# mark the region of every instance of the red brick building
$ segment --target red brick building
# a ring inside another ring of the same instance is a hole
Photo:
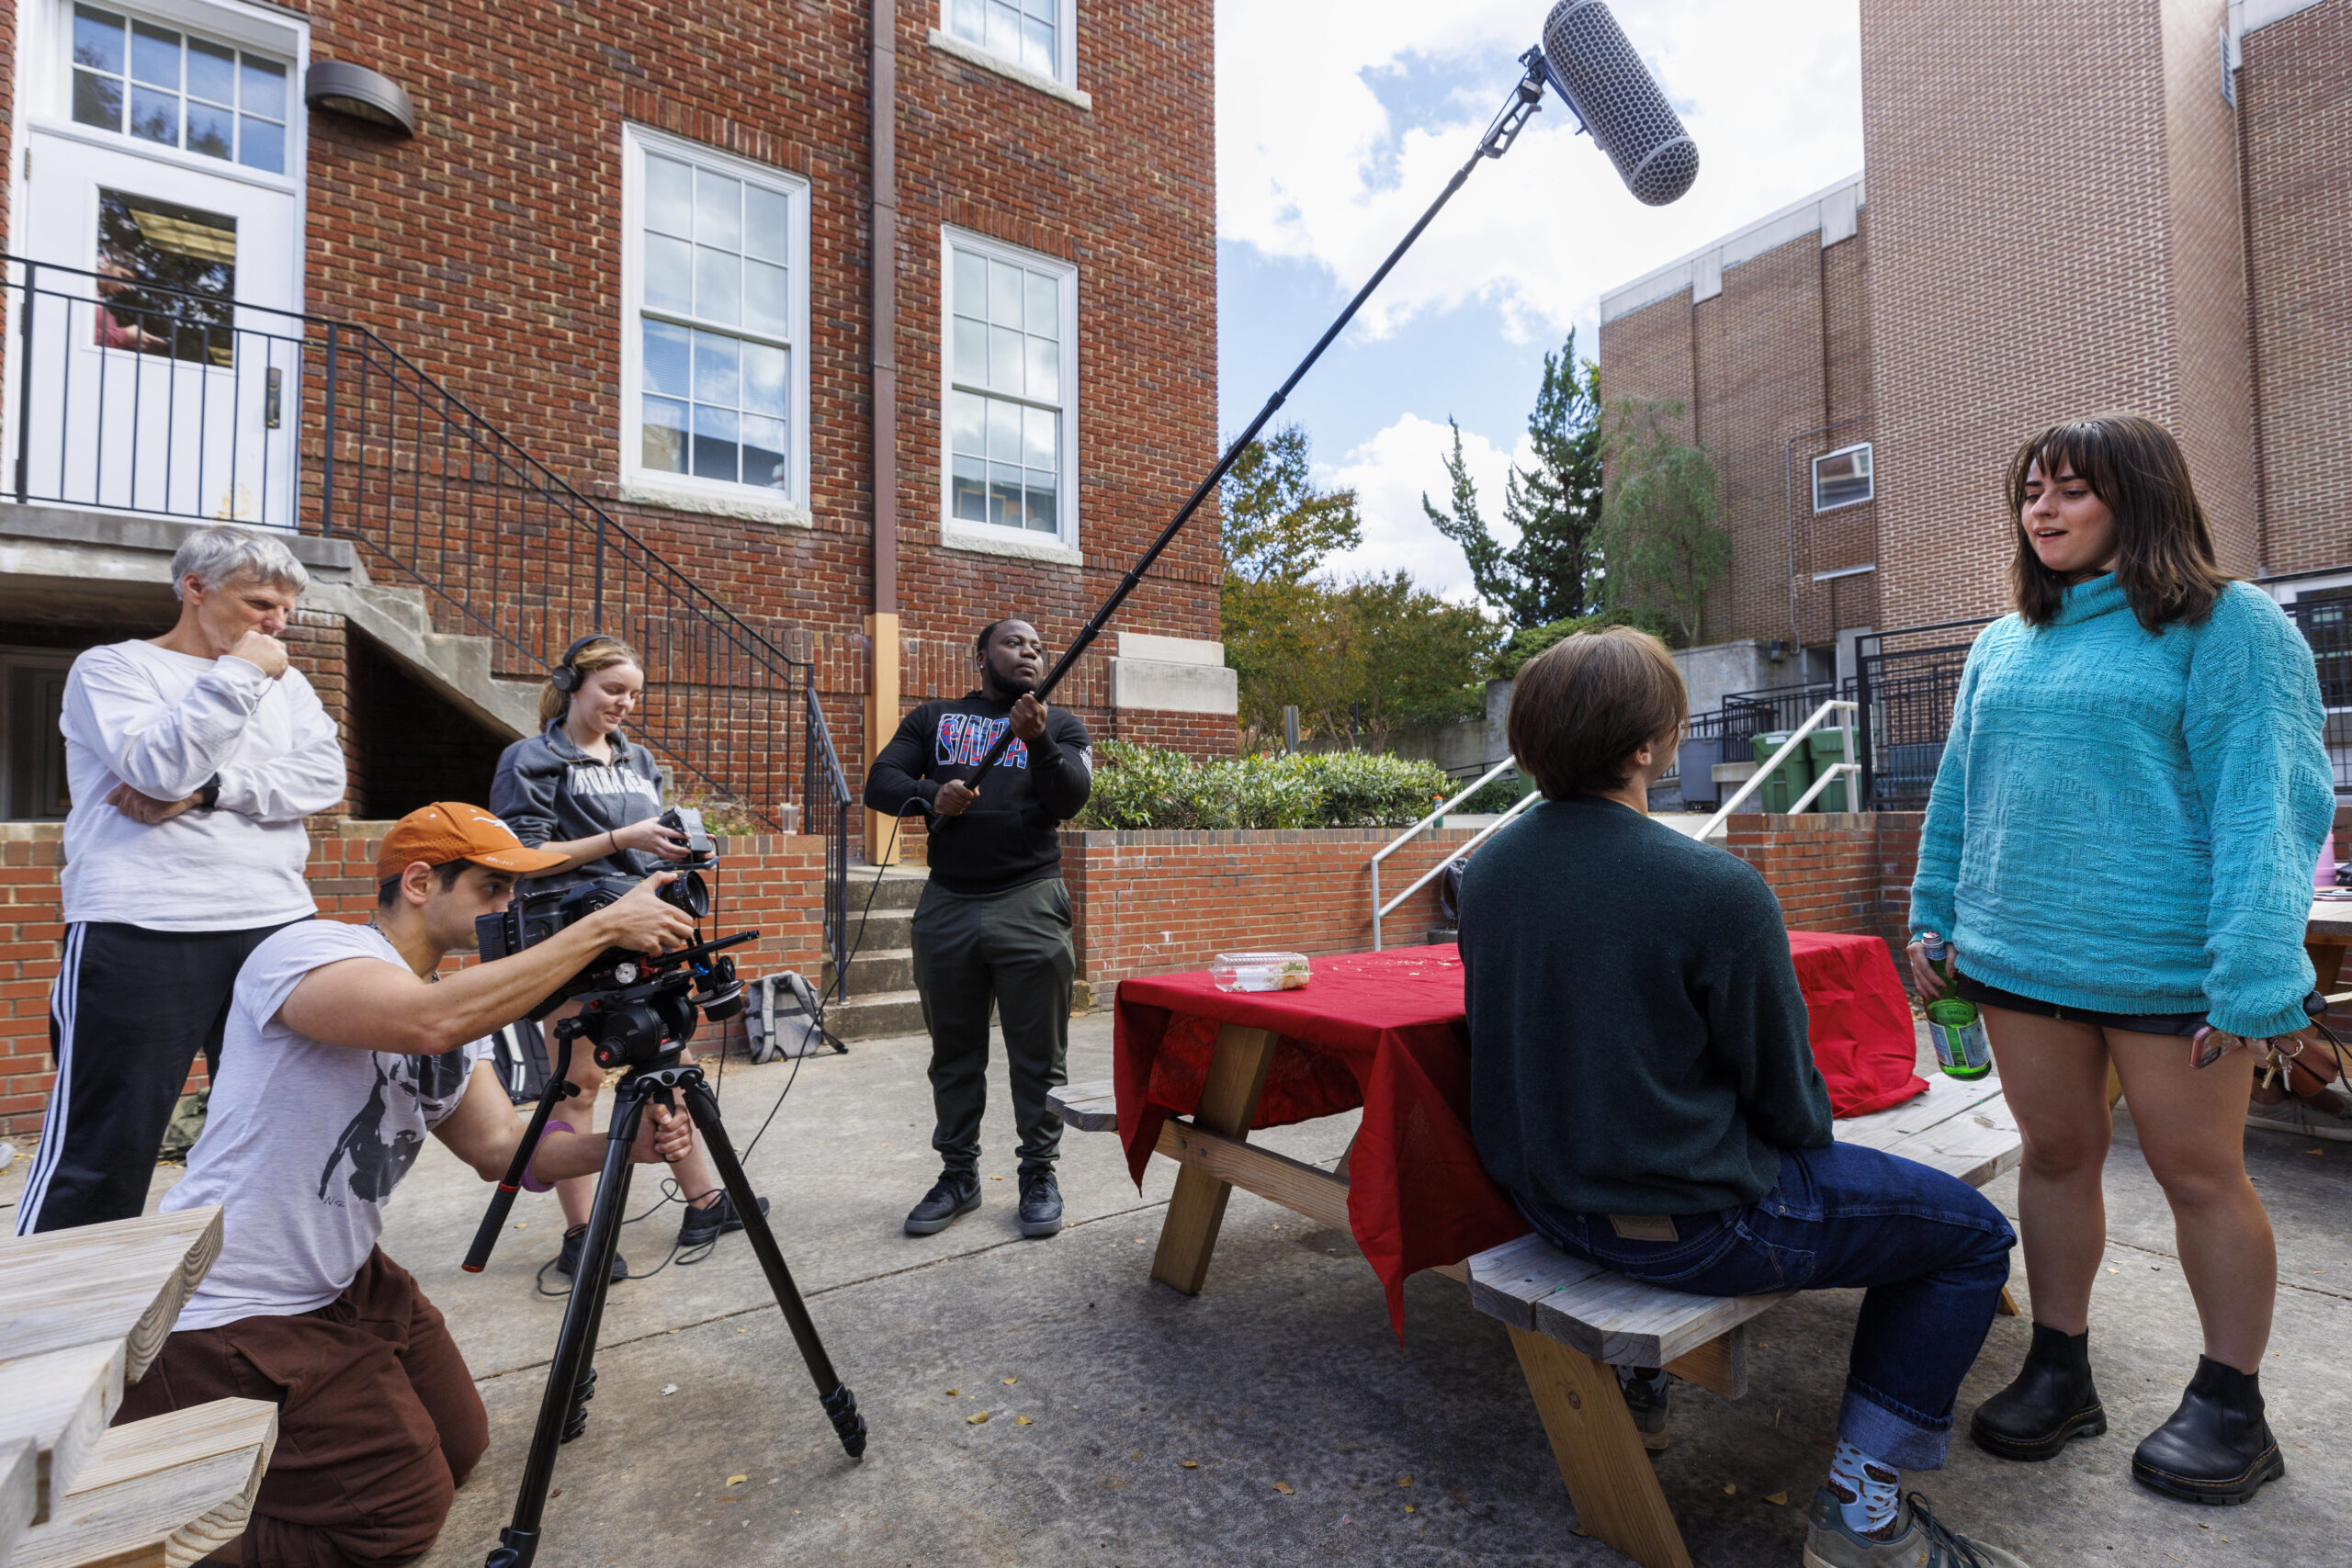
[[[2007,457],[2033,428],[2098,409],[2134,408],[2167,423],[2186,447],[2226,567],[2264,582],[2324,642],[2352,651],[2352,458],[2342,418],[2352,385],[2352,0],[2102,0],[2057,11],[2008,0],[1965,8],[1862,0],[1861,32],[1865,173],[1601,298],[1603,393],[1679,398],[1717,460],[1736,561],[1710,595],[1703,642],[1792,646],[1764,686],[1851,671],[1837,646],[1858,634],[2000,614],[2010,525],[1998,491]],[[2352,792],[2352,692],[2331,686],[2343,787]]]
[[[220,516],[292,531],[317,581],[299,631],[309,672],[345,723],[353,818],[384,818],[435,796],[482,797],[498,748],[528,727],[542,664],[591,628],[639,640],[652,682],[640,731],[671,758],[684,790],[778,829],[826,796],[823,739],[850,787],[904,706],[968,688],[971,632],[1007,613],[1066,639],[1216,456],[1212,25],[1209,0],[1142,7],[1074,0],[880,0],[831,6],[763,0],[713,11],[617,4],[16,0],[0,34],[9,288],[0,520],[0,818],[57,816],[55,692],[74,649],[169,624],[168,556],[187,527]],[[1062,694],[1095,732],[1230,751],[1234,692],[1218,648],[1217,539],[1205,521],[1174,547]]]

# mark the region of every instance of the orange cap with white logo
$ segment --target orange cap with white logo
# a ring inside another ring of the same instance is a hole
[[[435,867],[453,862],[465,861],[503,871],[524,874],[548,871],[564,864],[566,855],[525,846],[503,819],[475,806],[444,802],[419,808],[400,818],[381,842],[378,864],[379,882],[399,877],[407,866],[421,862]]]

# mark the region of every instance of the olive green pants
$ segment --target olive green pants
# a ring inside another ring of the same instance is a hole
[[[1064,1084],[1074,967],[1070,905],[1065,884],[1055,875],[994,895],[958,895],[932,884],[925,888],[911,923],[913,971],[933,1050],[929,1068],[936,1121],[933,1142],[949,1173],[975,1175],[979,1156],[992,1001],[1004,1035],[1021,1170],[1048,1169],[1057,1158],[1062,1123],[1047,1108],[1047,1092]]]

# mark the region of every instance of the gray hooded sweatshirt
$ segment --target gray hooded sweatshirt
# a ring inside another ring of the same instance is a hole
[[[514,742],[503,753],[492,786],[490,807],[527,847],[596,837],[662,814],[664,798],[664,774],[646,748],[631,743],[617,730],[610,738],[611,763],[599,762],[569,739],[560,718],[550,722],[541,735]],[[623,850],[567,871],[526,879],[526,889],[536,892],[564,887],[605,875],[640,879],[668,863],[650,852]]]

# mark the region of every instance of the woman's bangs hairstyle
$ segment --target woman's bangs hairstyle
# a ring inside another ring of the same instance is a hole
[[[584,646],[571,663],[581,674],[583,685],[586,678],[602,671],[622,665],[632,665],[643,670],[642,660],[629,645],[615,637],[599,637]],[[551,678],[543,687],[538,704],[542,726],[566,716],[571,695],[556,687]]]
[[[2195,492],[2184,454],[2169,432],[2147,418],[2131,414],[2104,414],[2052,427],[2025,442],[2013,459],[2006,480],[2014,545],[2010,577],[2016,610],[2030,626],[2045,626],[2056,615],[2067,583],[2036,556],[2023,519],[2029,474],[2036,470],[2048,482],[2070,468],[2112,512],[2116,525],[2116,574],[2137,619],[2152,633],[2175,621],[2202,619],[2230,580],[2218,567],[2207,522]]]

